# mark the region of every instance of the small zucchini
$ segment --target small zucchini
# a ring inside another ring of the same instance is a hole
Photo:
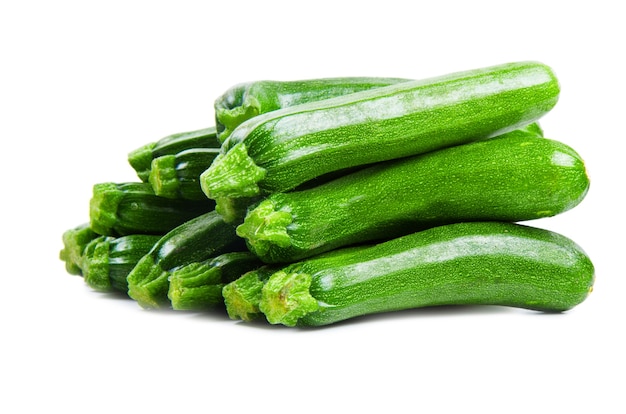
[[[159,308],[171,306],[168,296],[170,270],[195,262],[200,262],[227,252],[245,251],[245,245],[240,238],[236,235],[234,227],[224,222],[218,213],[211,211],[186,222],[165,234],[139,262],[127,277],[129,296],[137,301],[143,308]]]
[[[163,138],[158,141],[149,143],[128,153],[128,161],[135,171],[142,182],[148,182],[152,160],[165,155],[172,155],[184,150],[195,148],[219,148],[221,144],[218,140],[215,126],[188,132],[172,134]]]
[[[262,266],[262,262],[250,252],[230,252],[199,262],[195,262],[170,270],[168,297],[174,310],[187,310],[198,311],[211,309],[224,304],[222,289],[224,285],[237,279],[245,273]]]
[[[452,224],[433,228],[385,242],[346,256],[329,257],[323,260],[308,260],[289,265],[272,275],[263,287],[260,308],[271,324],[314,326],[326,325],[367,314],[430,306],[451,305],[501,305],[550,312],[566,311],[581,303],[591,292],[594,280],[594,268],[592,262],[582,249],[571,240],[554,232],[511,223],[486,222]]]
[[[83,276],[87,285],[97,291],[108,292],[114,291],[126,293],[128,289],[126,278],[142,257],[147,254],[160,238],[160,236],[154,235],[135,234],[116,238],[108,236],[101,236],[93,240],[86,246],[83,257]]]
[[[237,227],[237,233],[246,239],[250,249],[266,263],[289,262],[355,243],[392,238],[428,227],[462,221],[498,220],[503,221],[521,221],[553,216],[573,208],[583,200],[589,188],[589,181],[583,161],[573,149],[561,142],[526,134],[514,134],[504,137],[462,145],[403,159],[380,163],[307,190],[273,194],[262,201],[248,213],[243,223]]]
[[[198,200],[206,200],[207,198],[201,188],[199,178],[201,173],[209,167],[219,152],[219,149],[213,148],[193,148],[173,154],[166,155],[153,159],[148,180],[157,196],[175,199]]]
[[[407,81],[407,79],[362,77],[348,77],[344,78],[330,78],[289,81],[258,81],[238,84],[232,87],[216,99],[214,106],[215,110],[217,134],[219,141],[223,142],[237,126],[245,121],[261,114],[309,102],[322,100]]]
[[[452,74],[432,79],[405,82],[315,102],[311,102],[267,113],[248,120],[235,129],[221,147],[221,152],[209,169],[201,175],[202,190],[212,199],[249,197],[291,190],[312,179],[334,171],[399,158],[500,135],[536,121],[553,108],[559,97],[559,84],[552,70],[543,64],[532,62],[520,62]]]
[[[101,235],[117,236],[133,234],[164,234],[190,219],[198,216],[214,209],[215,203],[211,200],[193,200],[173,199],[157,196],[149,183],[108,183],[96,183],[93,188],[93,195],[90,201],[90,221],[92,230]]]

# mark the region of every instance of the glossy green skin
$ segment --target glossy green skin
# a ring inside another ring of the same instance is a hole
[[[463,72],[425,80],[405,82],[326,100],[299,105],[258,116],[240,125],[222,145],[222,153],[201,177],[202,188],[209,198],[247,197],[291,190],[307,181],[331,172],[382,161],[399,158],[500,135],[535,121],[552,109],[558,99],[560,89],[556,77],[547,66],[534,62],[520,62]]]
[[[222,218],[214,210],[188,221],[164,235],[139,262],[127,277],[129,296],[137,301],[143,308],[155,308],[170,307],[168,296],[170,270],[195,262],[200,262],[228,252],[245,251],[245,243],[236,235],[234,227],[224,222]]]
[[[266,263],[289,262],[351,244],[395,237],[432,226],[456,222],[489,220],[522,221],[557,215],[572,208],[582,201],[589,188],[589,182],[583,161],[573,149],[561,142],[525,134],[515,134],[510,136],[458,146],[400,160],[377,164],[311,189],[296,192],[272,194],[249,212],[243,224],[237,228],[238,235],[247,239],[249,248]]]
[[[259,196],[250,198],[218,198],[216,201],[216,211],[228,222],[234,225],[238,225],[243,222],[249,208],[258,203],[263,197]],[[360,169],[356,167],[352,169],[338,171],[321,176],[309,181],[294,190],[303,190],[315,187]],[[543,137],[543,131],[538,123],[533,123],[499,136],[500,137],[519,135],[530,137]]]
[[[218,140],[216,127],[213,127],[187,132],[173,134],[163,138],[158,141],[147,144],[130,152],[128,155],[129,164],[133,167],[142,181],[147,182],[149,177],[152,160],[159,157],[167,155],[172,155],[185,150],[195,148],[219,148],[221,144]]]
[[[157,196],[149,183],[100,183],[93,186],[93,195],[90,201],[90,221],[92,230],[101,235],[118,236],[133,234],[153,234],[162,235],[191,219],[214,209],[215,203],[211,200],[195,200],[173,199]]]
[[[591,292],[594,280],[594,268],[590,259],[575,242],[554,232],[510,223],[486,222],[452,224],[433,228],[396,239],[359,251],[348,257],[330,257],[324,260],[308,260],[290,265],[271,277],[263,289],[261,309],[272,323],[316,326],[329,324],[367,314],[441,305],[500,305],[552,312],[566,311],[581,303]],[[280,283],[273,285],[273,278],[279,279]]]
[[[206,196],[202,191],[199,180],[200,175],[208,168],[219,153],[219,149],[215,148],[192,148],[170,155],[166,155],[153,159],[148,180],[152,187],[156,195],[167,198],[193,200],[206,200]]]
[[[174,269],[170,272],[168,296],[174,310],[190,310],[197,311],[211,309],[224,304],[224,299],[222,295],[222,289],[224,285],[237,279],[245,273],[262,266],[262,262],[250,252],[229,252],[204,261],[191,263]]]
[[[222,142],[227,138],[236,127],[245,121],[261,114],[301,104],[335,97],[407,81],[407,79],[391,78],[359,77],[347,77],[343,78],[327,78],[292,81],[258,81],[238,84],[229,89],[217,99],[214,104],[218,139]]]
[[[112,291],[127,292],[127,276],[133,269],[142,257],[150,251],[155,244],[160,240],[160,236],[135,234],[115,238],[107,236],[102,236],[94,240],[86,247],[83,258],[83,274],[85,282],[93,289],[106,292]]]

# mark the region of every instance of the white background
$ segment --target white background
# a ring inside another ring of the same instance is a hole
[[[195,412],[481,412],[485,413],[624,412],[624,300],[625,296],[622,198],[625,84],[623,15],[617,1],[569,2],[406,1],[237,2],[96,1],[4,1],[0,7],[0,113],[2,254],[0,372],[0,412],[9,413],[60,412],[68,413]],[[199,129],[213,124],[213,100],[234,83],[263,79],[287,80],[341,76],[375,76],[421,78],[518,60],[539,60],[551,66],[561,81],[562,93],[557,107],[541,121],[547,136],[570,144],[585,158],[593,185],[582,205],[560,216],[531,223],[570,236],[586,250],[596,264],[596,288],[588,300],[568,313],[552,315],[514,309],[490,307],[409,311],[364,318],[322,329],[307,330],[232,322],[225,315],[144,311],[132,302],[93,292],[77,277],[68,275],[58,257],[63,231],[87,220],[92,183],[107,181],[134,181],[136,177],[126,162],[127,152],[171,133]]]

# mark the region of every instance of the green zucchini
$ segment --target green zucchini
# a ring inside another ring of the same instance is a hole
[[[224,303],[222,292],[224,285],[237,279],[245,273],[263,265],[256,256],[249,252],[230,252],[199,262],[195,262],[170,270],[168,296],[174,310],[190,310],[197,311],[211,309]]]
[[[148,180],[152,187],[156,195],[168,198],[175,198],[191,200],[206,200],[206,196],[202,191],[199,180],[200,174],[208,168],[219,153],[219,149],[213,148],[193,148],[173,154],[166,155],[153,159]]]
[[[292,81],[258,81],[238,84],[232,87],[216,99],[214,106],[218,139],[222,142],[227,138],[236,127],[245,121],[261,114],[309,102],[322,100],[407,81],[407,79],[362,77],[347,77],[345,78],[327,78]]]
[[[426,80],[410,81],[315,102],[311,102],[263,114],[249,120],[237,127],[221,147],[221,152],[209,169],[201,175],[202,190],[212,199],[248,197],[291,190],[312,179],[334,171],[427,152],[442,148],[501,135],[538,120],[556,105],[560,89],[554,73],[545,65],[534,62],[520,62],[462,72]]]
[[[126,293],[128,289],[126,278],[142,257],[147,254],[161,236],[153,235],[135,234],[119,237],[101,236],[93,240],[86,246],[83,257],[83,274],[86,284],[95,290],[106,292],[116,291]]]
[[[119,236],[131,234],[158,234],[162,235],[190,219],[198,216],[214,209],[215,203],[211,200],[193,200],[173,199],[157,196],[149,183],[108,183],[96,183],[93,188],[93,195],[90,201],[90,221],[92,230],[101,235]]]
[[[90,223],[84,223],[64,232],[62,236],[63,246],[62,250],[59,253],[59,258],[65,262],[66,271],[72,275],[82,275],[83,259],[83,253],[86,247],[91,241],[100,236],[91,229]]]
[[[430,306],[451,305],[501,305],[550,312],[566,311],[581,303],[591,292],[594,280],[594,268],[592,262],[582,249],[570,239],[551,231],[510,223],[486,222],[473,222],[440,226],[388,241],[348,256],[330,257],[324,260],[309,260],[289,265],[272,275],[263,287],[260,308],[271,324],[314,326],[326,325],[367,314]]]
[[[215,212],[211,211],[186,222],[165,234],[139,262],[127,277],[129,296],[137,301],[143,308],[159,308],[171,306],[168,297],[170,270],[190,263],[203,261],[227,252],[245,251],[245,245],[240,238],[236,235],[234,227],[224,222],[220,215]]]
[[[213,126],[208,128],[187,132],[173,134],[165,137],[155,142],[149,143],[128,153],[128,162],[136,172],[141,181],[148,182],[152,160],[165,155],[172,155],[187,149],[196,148],[219,148],[221,144],[217,138],[217,134],[216,127]]]
[[[362,242],[395,237],[432,226],[462,221],[498,220],[503,221],[521,221],[553,216],[568,210],[580,203],[588,191],[589,181],[583,161],[573,149],[560,142],[525,134],[515,134],[504,137],[462,145],[403,159],[380,163],[313,188],[301,191],[273,194],[262,201],[248,213],[243,224],[238,226],[237,233],[246,239],[250,249],[266,263],[287,262],[297,260],[340,247]]]

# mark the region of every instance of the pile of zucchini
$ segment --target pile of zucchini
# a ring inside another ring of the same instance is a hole
[[[595,267],[579,245],[559,233],[515,223],[553,216],[571,209],[582,201],[590,186],[584,163],[576,151],[564,143],[544,137],[538,120],[556,105],[561,87],[551,68],[536,62],[517,62],[421,80],[386,78],[336,78],[286,82],[261,81],[235,85],[215,101],[215,127],[172,135],[129,152],[127,159],[139,178],[137,182],[95,184],[90,204],[90,221],[64,232],[60,256],[70,274],[80,275],[93,290],[126,294],[142,307],[197,311],[225,309],[230,318],[248,321],[264,316],[271,324],[321,326],[372,313],[441,305],[502,305],[548,312],[563,312],[581,303],[592,290]]]

